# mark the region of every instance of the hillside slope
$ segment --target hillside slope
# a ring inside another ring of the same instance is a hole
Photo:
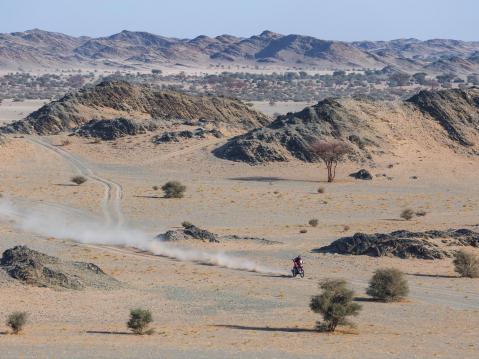
[[[375,101],[365,97],[350,99],[326,99],[313,106],[306,108],[299,112],[280,116],[270,124],[233,138],[214,152],[216,156],[225,159],[253,164],[278,161],[287,161],[293,158],[308,162],[313,162],[318,160],[311,150],[311,144],[318,141],[335,139],[349,142],[355,151],[354,158],[358,160],[371,160],[375,154],[392,153],[406,141],[427,146],[447,146],[461,152],[479,154],[479,88],[471,88],[466,90],[423,91],[405,102],[393,102]]]
[[[21,120],[0,128],[0,132],[9,133],[36,133],[41,135],[54,134],[74,129],[93,119],[112,119],[121,117],[132,118],[136,120],[145,120],[168,121],[173,119],[190,120],[196,120],[203,119],[216,124],[230,127],[234,129],[248,130],[270,123],[267,116],[251,109],[245,104],[236,100],[210,96],[194,96],[172,91],[161,91],[147,85],[132,84],[125,82],[103,82],[95,86],[84,88],[78,91],[67,95],[57,101],[50,102]]]

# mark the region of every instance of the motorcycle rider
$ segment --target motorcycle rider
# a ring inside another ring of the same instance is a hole
[[[293,270],[292,268],[293,275],[299,273],[303,268],[303,261],[301,255],[298,255],[297,257],[293,259]]]

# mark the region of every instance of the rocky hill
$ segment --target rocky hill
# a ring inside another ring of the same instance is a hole
[[[48,103],[22,120],[13,123],[1,128],[0,132],[9,133],[36,133],[41,135],[54,134],[75,129],[92,120],[116,119],[121,117],[134,119],[139,121],[167,122],[171,120],[196,120],[203,119],[216,125],[230,127],[234,129],[247,130],[268,124],[269,120],[267,116],[251,109],[245,104],[239,101],[219,97],[205,96],[193,96],[171,91],[161,91],[147,85],[133,84],[125,82],[103,82],[95,86],[83,88],[77,92],[68,94],[59,100]]]
[[[76,37],[35,29],[22,32],[0,34],[0,68],[13,70],[38,68],[73,67],[153,68],[161,64],[173,65],[178,64],[193,66],[212,64],[273,64],[286,67],[294,66],[303,67],[313,66],[323,69],[370,68],[381,68],[388,65],[398,66],[403,70],[408,72],[423,70],[433,72],[446,70],[461,73],[467,71],[479,71],[478,63],[468,60],[479,51],[479,42],[471,42],[443,39],[421,41],[416,39],[401,39],[389,41],[369,41],[347,42],[326,40],[295,34],[285,35],[267,31],[247,38],[225,35],[210,37],[202,35],[192,39],[177,39],[144,32],[123,31],[117,34],[100,38]]]
[[[5,271],[10,277],[29,285],[54,288],[62,288],[78,290],[90,287],[104,289],[112,289],[120,287],[120,282],[103,272],[99,267],[92,263],[67,261],[35,251],[25,246],[16,246],[5,251],[0,261],[0,271]]]
[[[318,160],[311,150],[311,144],[318,141],[336,139],[348,142],[355,151],[354,158],[358,160],[370,160],[374,154],[380,154],[393,151],[398,138],[419,143],[430,141],[451,147],[457,150],[478,154],[479,144],[479,88],[471,88],[463,90],[423,91],[404,102],[395,102],[375,101],[366,97],[358,97],[350,99],[327,99],[296,113],[290,113],[280,116],[270,124],[231,139],[225,144],[214,151],[215,155],[221,158],[236,161],[242,161],[252,164],[276,161],[287,161],[293,158],[309,162]]]
[[[479,88],[475,87],[467,90],[460,90],[456,89],[437,91],[422,91],[410,98],[408,102],[413,104],[438,122],[447,132],[450,137],[454,140],[465,146],[472,146],[476,143],[479,132]]]

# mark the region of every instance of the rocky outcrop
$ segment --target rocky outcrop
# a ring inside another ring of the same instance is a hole
[[[348,176],[355,178],[355,179],[368,180],[372,180],[372,176],[368,171],[364,169],[360,169],[359,171],[352,173]]]
[[[466,229],[462,229],[452,230],[440,231],[434,230],[422,232],[413,232],[402,230],[389,233],[381,233],[371,234],[357,233],[350,237],[343,237],[336,240],[329,245],[313,251],[320,253],[330,253],[360,255],[381,256],[396,256],[402,258],[439,259],[451,256],[448,246],[470,246],[479,247],[479,233]],[[441,246],[432,241],[436,239],[440,239]]]
[[[447,132],[450,138],[465,146],[471,146],[475,144],[473,138],[478,136],[479,130],[479,88],[472,88],[464,90],[458,89],[435,91],[421,91],[406,101],[416,106],[423,112],[429,115],[438,122]]]
[[[462,153],[479,154],[479,87],[465,90],[422,91],[405,102],[376,101],[364,96],[349,98],[328,98],[298,112],[279,116],[270,124],[233,138],[213,152],[218,157],[234,161],[240,161],[252,164],[297,159],[307,162],[314,162],[318,160],[312,148],[313,142],[337,140],[350,144],[355,153],[349,158],[363,163],[373,160],[373,154],[394,153],[397,139],[411,140],[423,145],[425,132],[436,143]],[[438,121],[442,127],[436,125]]]
[[[281,162],[293,158],[308,162],[313,162],[318,160],[317,156],[311,151],[311,145],[316,141],[320,140],[341,139],[349,142],[356,150],[358,157],[368,157],[366,146],[374,144],[373,134],[366,130],[369,125],[364,120],[348,110],[348,106],[344,101],[337,99],[326,99],[311,107],[307,107],[299,112],[280,116],[268,126],[253,130],[243,135],[235,137],[213,152],[218,157],[235,161],[241,161],[253,164],[276,161]]]
[[[172,91],[162,91],[148,85],[130,83],[118,81],[106,81],[94,86],[86,87],[76,92],[68,94],[59,100],[50,102],[28,116],[24,119],[0,128],[0,132],[9,133],[34,133],[42,135],[55,134],[75,129],[94,119],[134,118],[138,120],[153,120],[157,122],[168,123],[174,120],[192,120],[205,119],[214,124],[226,126],[235,129],[247,130],[268,124],[269,117],[250,108],[240,101],[220,97],[208,96],[194,96]]]
[[[90,287],[104,289],[112,289],[120,286],[120,282],[104,273],[99,267],[92,263],[66,261],[32,250],[25,246],[17,246],[5,251],[0,261],[0,269],[6,272],[9,276],[26,284],[41,287],[62,288],[78,290]]]
[[[165,241],[173,241],[194,239],[203,241],[208,242],[218,243],[219,241],[217,235],[208,231],[204,229],[199,228],[194,225],[189,225],[184,228],[175,230],[170,230],[164,233],[157,236],[156,238]]]
[[[165,132],[152,138],[152,142],[156,144],[166,143],[173,142],[178,142],[184,139],[194,139],[192,138],[200,139],[205,138],[208,136],[213,136],[217,138],[223,137],[223,135],[220,131],[216,129],[206,130],[202,128],[198,128],[191,131],[190,130],[178,131],[171,131]]]
[[[151,121],[140,123],[132,119],[118,118],[119,119],[105,120],[92,120],[74,130],[74,133],[79,136],[90,138],[98,138],[104,140],[112,140],[129,135],[134,135],[143,134],[149,131],[155,130],[158,127]]]

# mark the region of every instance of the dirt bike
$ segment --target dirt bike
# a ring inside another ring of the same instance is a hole
[[[304,276],[304,271],[303,267],[300,267],[296,266],[291,270],[292,272],[293,277],[295,277],[299,274],[302,279]]]

